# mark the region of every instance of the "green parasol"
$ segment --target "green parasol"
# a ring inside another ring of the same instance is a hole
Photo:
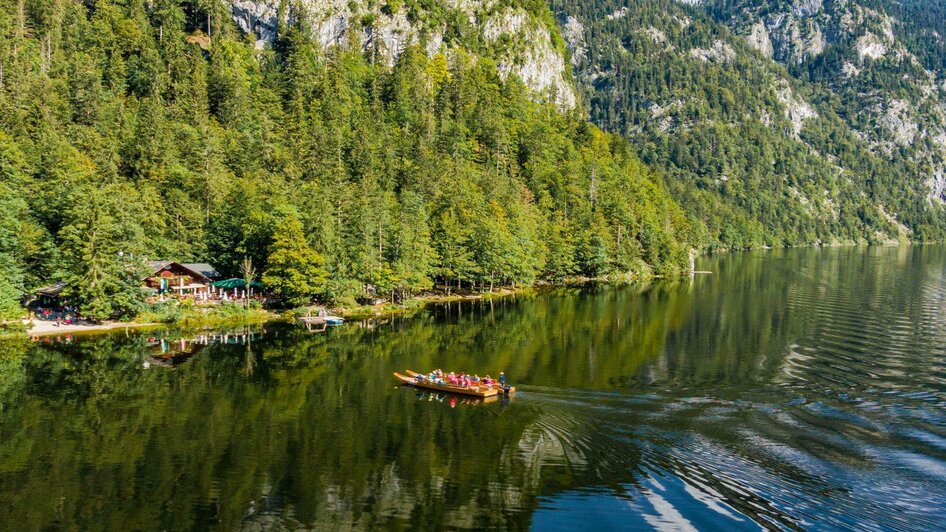
[[[236,278],[231,278],[212,283],[212,286],[216,288],[227,289],[245,289],[246,284],[244,279]],[[262,288],[262,284],[256,281],[252,281],[250,286],[253,288]]]

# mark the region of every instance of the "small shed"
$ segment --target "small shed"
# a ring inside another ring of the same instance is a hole
[[[62,302],[62,294],[69,286],[67,282],[60,281],[48,286],[40,288],[34,291],[27,302],[27,306],[31,308],[37,308],[41,307],[48,308],[55,308],[61,306]]]

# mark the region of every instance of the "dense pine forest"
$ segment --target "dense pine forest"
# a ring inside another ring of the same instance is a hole
[[[373,54],[358,47],[322,49],[309,38],[304,12],[262,50],[234,25],[227,4],[194,0],[1,0],[0,33],[0,304],[7,317],[18,315],[22,294],[55,280],[70,282],[69,296],[91,317],[130,316],[141,310],[140,263],[146,259],[209,261],[227,275],[237,276],[246,258],[272,283],[305,272],[300,294],[340,303],[362,295],[365,284],[400,297],[435,287],[488,289],[492,286],[614,273],[673,275],[683,269],[692,246],[690,225],[659,176],[638,159],[628,142],[592,127],[579,111],[565,112],[535,96],[513,75],[503,82],[491,58],[462,52],[431,56],[409,46],[392,67],[373,61]],[[465,28],[458,22],[451,38],[462,42]],[[535,8],[551,20],[547,6]]]

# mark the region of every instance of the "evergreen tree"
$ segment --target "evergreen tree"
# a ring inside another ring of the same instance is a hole
[[[431,234],[428,224],[428,213],[422,199],[418,194],[406,192],[402,194],[398,217],[397,235],[393,248],[394,258],[392,262],[393,275],[398,279],[401,292],[407,294],[432,288],[435,265],[437,261],[436,253],[431,246]]]
[[[135,257],[140,257],[142,235],[140,224],[127,215],[135,211],[123,202],[134,197],[134,192],[126,187],[114,186],[101,189],[90,187],[73,197],[74,204],[68,216],[68,223],[60,232],[64,254],[68,259],[66,266],[67,297],[81,309],[83,315],[91,319],[125,318],[135,315],[141,308],[143,293],[141,289],[142,265]]]
[[[262,280],[267,289],[290,305],[300,306],[310,303],[324,290],[328,275],[324,268],[324,258],[310,247],[306,240],[301,223],[296,217],[290,216],[283,219],[276,229],[269,251],[268,268],[263,272]]]

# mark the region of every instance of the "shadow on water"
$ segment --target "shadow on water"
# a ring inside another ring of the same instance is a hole
[[[946,247],[916,246],[907,248],[792,250],[722,256],[698,265],[715,273],[670,284],[553,290],[518,299],[442,305],[414,318],[352,325],[315,334],[285,324],[222,332],[163,331],[160,337],[108,335],[54,345],[0,344],[0,520],[27,528],[236,529],[375,527],[560,529],[653,527],[702,528],[935,528],[946,515],[942,502],[946,496],[946,332]],[[511,401],[473,402],[394,386],[392,371],[435,368],[510,374],[520,390]]]

